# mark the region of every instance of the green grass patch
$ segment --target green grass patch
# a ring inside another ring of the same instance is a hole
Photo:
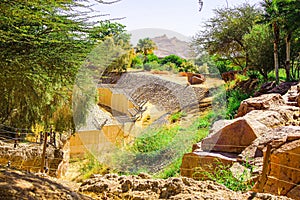
[[[223,163],[216,161],[216,165],[218,166],[211,169],[212,172],[207,171],[203,170],[200,168],[196,168],[196,172],[194,174],[195,177],[203,177],[202,180],[209,179],[225,186],[229,189],[235,191],[240,191],[245,192],[249,190],[253,187],[254,183],[253,182],[249,182],[249,174],[247,170],[244,170],[243,173],[242,173],[238,175],[234,175],[230,169],[231,165],[224,165]]]

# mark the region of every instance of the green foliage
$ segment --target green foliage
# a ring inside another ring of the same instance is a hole
[[[179,72],[198,72],[199,68],[198,70],[197,67],[193,62],[184,60],[178,69]]]
[[[157,49],[157,46],[154,41],[149,38],[145,38],[143,39],[139,39],[139,40],[136,47],[136,51],[139,53],[143,53],[145,56],[145,61],[143,62],[147,62],[147,56],[148,54],[152,54],[153,52],[153,50]]]
[[[169,118],[170,122],[173,123],[180,121],[181,118],[187,115],[185,114],[187,113],[181,112],[175,112],[177,113],[173,113]]]
[[[172,177],[176,177],[180,176],[180,167],[182,163],[182,157],[175,159],[171,164],[165,167],[162,171],[155,175],[155,177],[165,179]]]
[[[169,63],[174,63],[179,70],[181,67],[181,66],[185,60],[186,59],[183,59],[176,55],[172,54],[172,55],[167,56],[161,59],[161,64],[164,64],[162,65]]]
[[[139,69],[143,67],[143,57],[139,54],[135,56],[134,56],[132,60],[131,67],[134,68]]]
[[[80,170],[81,174],[81,181],[88,179],[93,174],[103,174],[107,173],[107,167],[106,167],[99,162],[92,154],[86,154],[84,161],[85,163],[81,166]]]
[[[147,62],[155,62],[159,63],[160,62],[158,57],[154,54],[152,53],[153,54],[148,54],[147,57]]]
[[[167,146],[179,132],[179,126],[173,126],[171,127],[163,127],[152,130],[135,139],[134,143],[131,148],[134,152],[138,152],[143,153],[157,151]]]
[[[226,117],[227,119],[231,119],[234,118],[235,114],[236,114],[241,102],[246,99],[250,97],[250,94],[248,94],[238,89],[234,89],[230,90],[230,89],[226,91],[227,106]]]
[[[70,14],[69,7],[81,7],[81,3],[66,0],[57,2],[53,0],[45,1],[31,1],[1,1],[0,6],[0,16],[1,20],[0,29],[0,79],[1,77],[0,90],[1,94],[0,101],[0,123],[9,124],[13,126],[29,128],[37,123],[45,122],[45,126],[49,125],[51,118],[57,107],[60,107],[65,104],[70,100],[70,88],[74,82],[77,71],[85,57],[91,46],[90,42],[81,38],[88,33],[90,26],[82,20],[77,19],[83,14],[80,12],[74,12]]]
[[[161,69],[161,65],[156,61],[151,62],[146,63],[143,65],[143,69],[147,71],[150,71],[154,69]]]
[[[271,31],[267,25],[266,25],[258,24],[260,25],[255,25],[249,34],[244,35],[244,39],[246,47],[247,45],[247,50],[249,57],[251,68],[251,70],[256,70],[266,79],[267,79],[267,75],[273,68],[274,70],[274,63],[273,54],[274,56],[273,48],[273,44],[269,41],[272,41],[272,35]]]
[[[232,8],[220,8],[214,10],[215,16],[209,19],[209,20],[205,25],[204,31],[198,33],[198,35],[194,39],[193,44],[200,54],[201,53],[207,51],[211,55],[220,55],[220,57],[227,59],[234,63],[234,64],[243,68],[248,65],[248,61],[247,48],[244,43],[243,36],[249,33],[254,25],[257,18],[260,14],[259,10],[255,8],[255,6],[246,3],[238,7]]]
[[[248,176],[248,173],[245,169],[242,174],[238,175],[237,177],[233,175],[232,171],[230,169],[231,165],[225,165],[219,161],[216,161],[216,163],[217,167],[209,169],[213,172],[205,171],[200,168],[196,168],[196,172],[193,175],[196,177],[200,175],[223,185],[230,189],[230,190],[237,191],[245,192],[249,190],[253,187],[253,183],[249,183],[247,180]]]

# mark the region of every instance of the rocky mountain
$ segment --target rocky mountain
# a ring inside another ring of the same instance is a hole
[[[176,37],[168,37],[165,33],[164,35],[152,38],[151,38],[157,45],[158,49],[153,52],[159,57],[164,57],[173,54],[177,55],[183,58],[187,58],[191,57],[192,54],[190,49],[189,47],[189,43],[185,41],[180,40]]]
[[[131,35],[131,42],[134,47],[137,43],[139,39],[141,39],[149,37],[150,38],[157,44],[158,48],[154,53],[160,57],[163,57],[172,54],[174,54],[184,58],[188,58],[191,57],[189,47],[189,43],[191,40],[191,38],[181,34],[174,31],[162,29],[148,28],[144,28],[146,29],[142,29],[134,30],[129,32]]]

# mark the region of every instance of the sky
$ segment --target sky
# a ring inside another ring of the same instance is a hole
[[[204,4],[201,12],[199,12],[199,0],[121,0],[123,1],[108,5],[102,5],[96,9],[103,14],[109,14],[109,17],[105,17],[109,19],[126,17],[116,22],[126,25],[126,30],[131,31],[136,29],[149,28],[160,28],[175,31],[187,36],[193,36],[199,31],[203,22],[214,16],[213,9],[218,8],[226,7],[228,2],[229,7],[240,5],[246,2],[258,5],[261,0],[203,0]]]

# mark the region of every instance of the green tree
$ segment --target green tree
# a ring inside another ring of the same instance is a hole
[[[85,1],[65,0],[58,1],[54,0],[44,0],[40,1],[32,0],[25,1],[15,0],[5,0],[0,2],[0,71],[0,90],[1,94],[0,101],[0,123],[6,124],[17,127],[25,127],[29,128],[38,123],[44,123],[46,126],[50,124],[54,113],[65,105],[71,105],[71,90],[77,73],[87,54],[93,46],[93,41],[87,40],[87,36],[92,28],[92,24],[88,23],[84,14],[79,8],[86,8]]]
[[[184,61],[185,63],[185,59],[182,58],[176,55],[172,54],[170,55],[169,55],[161,59],[161,64],[174,63],[178,69],[180,68],[183,63]]]
[[[249,56],[249,65],[251,66],[251,70],[257,70],[267,81],[268,75],[268,73],[274,69],[273,48],[272,39],[272,33],[268,25],[260,24],[254,26],[250,33],[245,35],[243,39],[244,39],[245,44],[247,47],[247,52]]]
[[[208,20],[208,21],[204,26],[204,30],[199,32],[195,37],[193,42],[193,46],[201,53],[206,51],[211,55],[217,54],[224,58],[231,60],[234,64],[243,68],[248,66],[249,62],[249,57],[248,52],[243,39],[244,35],[249,34],[256,21],[258,16],[260,15],[260,11],[252,5],[246,3],[241,6],[233,8],[222,8],[214,10],[215,16]]]
[[[147,55],[152,54],[155,49],[157,49],[157,46],[154,41],[149,38],[145,38],[143,39],[139,39],[139,40],[136,47],[136,52],[141,53],[143,53],[145,57],[144,62],[145,64],[147,61]]]

